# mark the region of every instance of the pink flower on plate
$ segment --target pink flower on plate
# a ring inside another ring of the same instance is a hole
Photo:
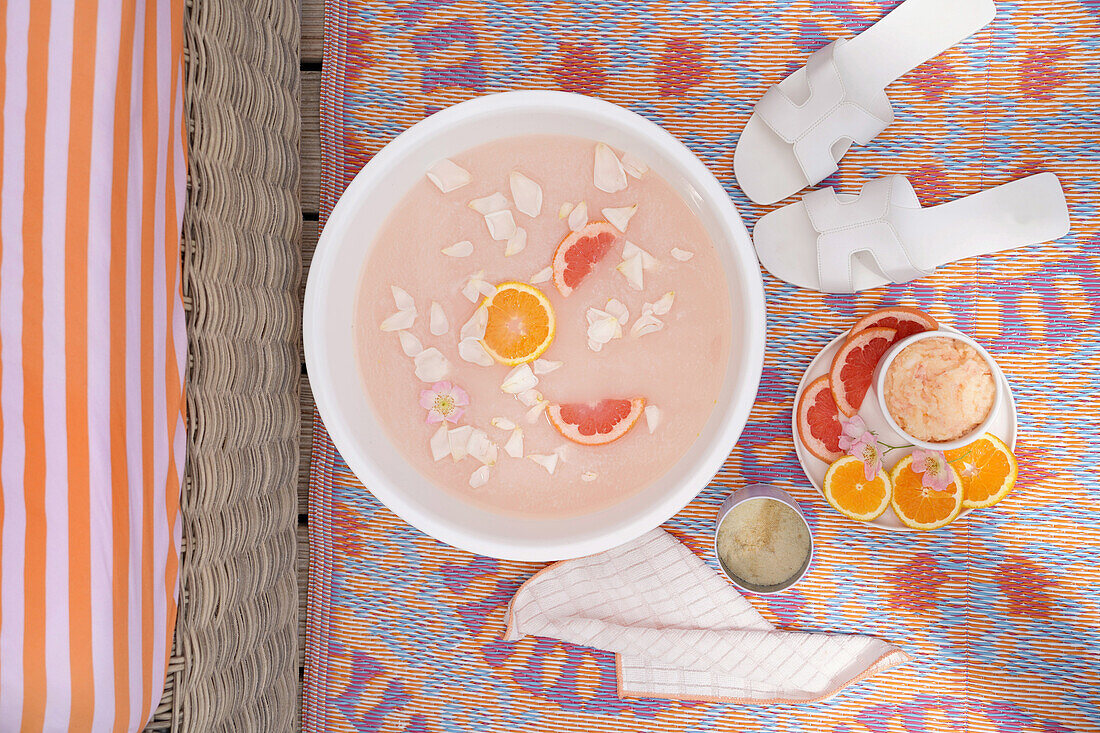
[[[944,491],[953,483],[952,471],[944,453],[940,451],[916,449],[912,453],[911,470],[922,475],[922,486],[938,491]]]
[[[841,417],[842,433],[839,439],[839,447],[849,455],[860,459],[864,465],[866,480],[872,481],[882,468],[882,454],[874,433],[868,430],[862,418],[856,416],[851,418]]]
[[[426,422],[430,424],[439,423],[445,420],[454,424],[460,419],[464,412],[463,408],[469,404],[469,397],[466,391],[458,386],[446,381],[433,383],[432,388],[421,391],[419,401],[420,406],[428,410]]]

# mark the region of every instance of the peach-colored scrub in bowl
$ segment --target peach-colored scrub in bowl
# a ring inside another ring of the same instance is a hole
[[[996,395],[995,379],[986,360],[970,344],[948,337],[931,337],[914,342],[900,351],[890,364],[885,379],[885,401],[887,409],[897,424],[908,434],[919,440],[935,443],[947,442],[963,437],[977,428],[993,408]]]
[[[365,388],[397,450],[430,482],[494,511],[531,516],[571,516],[599,510],[631,496],[669,470],[692,445],[712,412],[722,385],[731,346],[731,317],[728,289],[721,262],[703,226],[671,186],[651,171],[628,177],[626,188],[609,194],[596,188],[593,178],[595,141],[567,136],[530,136],[501,139],[450,158],[470,174],[471,182],[445,194],[426,177],[416,184],[389,215],[364,265],[354,329]],[[486,367],[463,359],[458,350],[459,332],[478,306],[461,293],[471,274],[482,272],[486,283],[531,282],[549,298],[556,315],[556,337],[541,359],[561,366],[539,376],[536,388],[549,402],[568,403],[642,397],[656,410],[645,416],[620,440],[600,447],[568,442],[542,414],[528,421],[529,407],[500,387],[513,367],[495,363]],[[429,443],[441,424],[427,422],[419,394],[431,385],[419,380],[396,332],[380,330],[380,324],[396,311],[391,285],[407,290],[418,311],[415,323],[405,331],[427,348],[437,348],[450,364],[444,380],[461,387],[470,398],[459,421],[448,427],[473,426],[499,446],[485,483],[472,488],[471,477],[483,464],[471,457],[434,459]],[[550,265],[559,242],[570,233],[569,216],[561,217],[563,205],[585,201],[589,221],[607,221],[602,209],[637,206],[623,237],[652,256],[639,291],[616,268],[623,260],[623,241],[619,242],[568,297],[561,296],[552,281],[535,276]],[[527,232],[526,247],[505,257],[506,242],[491,239],[484,216],[471,208],[468,202],[500,192],[507,200],[516,224]],[[630,313],[621,335],[593,351],[589,343],[587,313],[590,308],[605,309],[609,299],[618,299]],[[517,209],[509,183],[516,170],[541,187],[541,210],[534,217]],[[645,308],[672,292],[672,303],[658,331],[635,337],[630,330]],[[511,423],[522,429],[522,456],[509,456],[502,449],[512,433]],[[434,336],[429,315],[432,302],[438,302],[449,328]],[[450,257],[441,250],[468,240],[473,253]]]

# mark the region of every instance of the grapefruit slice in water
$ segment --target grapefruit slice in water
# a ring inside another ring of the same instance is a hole
[[[849,338],[869,328],[891,328],[896,330],[895,342],[919,333],[938,330],[939,324],[933,317],[916,308],[905,306],[891,306],[876,310],[859,320],[849,331]]]
[[[823,461],[831,464],[845,455],[838,445],[842,430],[839,410],[832,394],[828,375],[823,375],[810,383],[803,392],[796,409],[798,435],[802,443],[811,454]]]
[[[547,416],[551,423],[565,438],[583,445],[602,445],[610,443],[622,437],[633,428],[643,413],[646,401],[643,397],[632,399],[605,399],[592,403],[552,404],[547,408]]]
[[[876,328],[865,329],[847,339],[833,358],[829,375],[830,385],[833,397],[840,412],[847,416],[853,416],[857,414],[870,386],[875,368],[883,355],[896,340],[897,331],[892,328]]]
[[[559,245],[553,259],[553,280],[562,296],[568,296],[607,254],[620,236],[619,231],[607,222],[592,222],[565,237]]]

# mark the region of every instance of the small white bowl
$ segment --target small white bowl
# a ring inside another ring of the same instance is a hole
[[[893,346],[885,353],[876,368],[873,380],[877,401],[886,422],[894,431],[917,447],[932,450],[951,450],[963,447],[974,441],[988,430],[1004,398],[1004,394],[1002,385],[1004,380],[1000,368],[985,348],[969,337],[955,330],[941,330],[918,333],[904,339]],[[899,425],[888,409],[885,398],[884,391],[886,376],[893,361],[899,353],[912,344],[930,338],[945,338],[959,341],[973,348],[987,363],[993,378],[995,390],[993,404],[985,417],[972,431],[957,439],[944,442],[932,442],[918,439],[907,432]]]
[[[775,594],[787,590],[797,584],[807,573],[813,562],[814,556],[814,540],[813,533],[803,513],[794,498],[784,491],[765,484],[752,484],[730,494],[722,504],[715,518],[713,548],[720,567],[729,580],[737,587],[748,592],[761,595]],[[793,576],[783,583],[772,586],[756,586],[748,583],[727,568],[718,551],[718,535],[722,522],[733,508],[747,501],[777,501],[794,509],[805,524],[810,540],[810,551],[804,564]]]

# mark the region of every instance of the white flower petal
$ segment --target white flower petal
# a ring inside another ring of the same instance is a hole
[[[660,422],[661,416],[661,412],[659,408],[653,405],[647,405],[644,410],[645,417],[648,429],[650,434],[654,433]]]
[[[628,240],[624,245],[622,256],[624,260],[628,259],[637,255],[641,255],[643,268],[647,270],[657,269],[660,264],[659,260],[648,252]]]
[[[675,296],[674,291],[667,291],[662,297],[652,304],[651,312],[655,315],[660,316],[666,315],[670,310],[674,302]]]
[[[514,235],[517,229],[513,215],[510,210],[492,212],[484,217],[487,228],[490,235],[494,240],[499,241],[507,240]]]
[[[497,287],[486,281],[481,280],[476,282],[476,286],[479,292],[486,297],[491,297],[495,295],[497,291]]]
[[[518,171],[511,171],[509,179],[513,200],[518,210],[530,217],[537,217],[541,211],[543,197],[541,187],[537,183]]]
[[[629,318],[629,312],[625,304],[613,298],[608,300],[604,310],[611,316],[618,320],[620,324],[625,326]]]
[[[693,252],[676,247],[671,250],[671,254],[676,260],[684,262],[688,261],[694,256]]]
[[[469,172],[448,159],[442,159],[434,164],[427,170],[426,175],[442,193],[448,193],[470,183],[473,178]]]
[[[472,473],[469,482],[469,486],[474,489],[482,487],[488,482],[490,475],[490,471],[488,466],[481,466]]]
[[[563,362],[537,358],[533,364],[533,372],[537,375],[542,375],[550,373],[556,370],[562,366]]]
[[[463,460],[467,454],[467,445],[473,430],[472,426],[462,426],[448,431],[448,439],[450,452],[452,459],[456,462]]]
[[[615,317],[601,309],[591,307],[586,310],[586,318],[587,322],[590,326],[599,321]]]
[[[514,422],[507,418],[501,417],[493,417],[490,422],[492,426],[502,430],[509,431],[516,429],[517,426]]]
[[[447,423],[442,423],[439,428],[430,440],[430,447],[434,461],[439,461],[451,454],[450,442],[448,432]]]
[[[416,310],[401,310],[386,318],[381,324],[380,329],[385,332],[396,331],[403,331],[409,329],[414,325],[417,315]]]
[[[636,338],[661,330],[664,325],[662,321],[650,313],[647,313],[638,318],[634,323],[630,330],[631,336]]]
[[[626,173],[639,180],[649,169],[648,165],[639,157],[628,151],[623,154],[621,161]]]
[[[398,310],[407,310],[416,311],[414,300],[410,294],[400,287],[391,285],[391,292],[396,306]]]
[[[469,207],[480,214],[484,216],[495,212],[502,211],[508,208],[508,202],[505,196],[498,192],[485,197],[474,199],[469,202]]]
[[[627,207],[622,207],[606,208],[602,209],[602,213],[606,220],[621,232],[626,232],[629,221],[636,212],[638,208],[637,204]]]
[[[574,206],[571,202],[565,201],[567,202],[563,202],[559,208],[558,215],[558,219],[565,219],[570,213],[573,210]]]
[[[533,424],[538,420],[541,415],[548,407],[550,403],[546,399],[538,402],[529,408],[525,415],[525,418],[528,423]]]
[[[532,372],[531,367],[527,364],[521,364],[510,371],[503,382],[501,388],[504,392],[515,395],[535,387],[538,383],[538,377]]]
[[[528,454],[527,458],[544,468],[549,474],[554,475],[559,458],[555,452],[551,454]]]
[[[595,154],[593,178],[594,185],[601,191],[612,193],[623,190],[627,187],[626,173],[618,157],[610,147],[603,143],[597,143],[595,150]]]
[[[407,331],[400,331],[398,334],[403,352],[408,356],[414,358],[424,350],[421,341],[414,335]]]
[[[595,341],[591,339],[588,339],[587,343],[590,349],[595,352],[600,352],[602,348],[603,344],[599,342]]]
[[[440,351],[432,346],[420,352],[414,359],[416,377],[424,382],[433,383],[443,379],[449,371],[450,367],[449,363]]]
[[[615,317],[609,316],[609,317],[601,319],[590,325],[587,331],[587,335],[590,342],[605,344],[616,338],[622,337],[622,325]]]
[[[462,295],[470,301],[475,303],[480,299],[481,295],[482,289],[486,283],[483,279],[485,273],[483,270],[470,275],[461,291]]]
[[[588,222],[588,213],[586,201],[581,201],[570,213],[568,217],[568,225],[571,231],[577,231],[584,227]]]
[[[475,311],[472,317],[460,328],[460,339],[479,339],[483,338],[487,326],[488,312],[485,307],[479,307]]]
[[[516,396],[519,401],[525,406],[529,407],[541,402],[544,398],[541,392],[535,389],[530,389],[519,393]]]
[[[520,459],[523,455],[523,429],[516,427],[512,431],[504,446],[505,453],[511,457]]]
[[[445,255],[458,258],[462,257],[466,257],[472,254],[474,249],[472,241],[467,240],[463,240],[442,249],[441,252]]]
[[[512,236],[508,238],[504,254],[507,256],[512,256],[522,251],[527,246],[527,233],[525,229],[518,226]]]
[[[553,275],[553,271],[552,267],[547,267],[532,275],[529,279],[530,284],[537,284],[549,281]]]
[[[486,367],[492,366],[495,362],[491,355],[486,351],[480,339],[472,338],[464,338],[459,341],[458,347],[458,351],[460,358],[467,362]]]
[[[497,446],[489,438],[485,431],[478,429],[473,429],[468,439],[466,449],[468,454],[476,460],[488,466],[495,465],[497,458]]]
[[[590,471],[585,471],[581,476],[582,481],[588,482],[592,482],[598,477],[597,473]]]
[[[644,281],[642,257],[639,253],[632,257],[625,259],[615,268],[626,278],[627,282],[632,289],[641,291],[644,287]]]
[[[431,304],[429,312],[429,328],[432,335],[439,336],[449,332],[449,322],[441,304],[434,301]]]

